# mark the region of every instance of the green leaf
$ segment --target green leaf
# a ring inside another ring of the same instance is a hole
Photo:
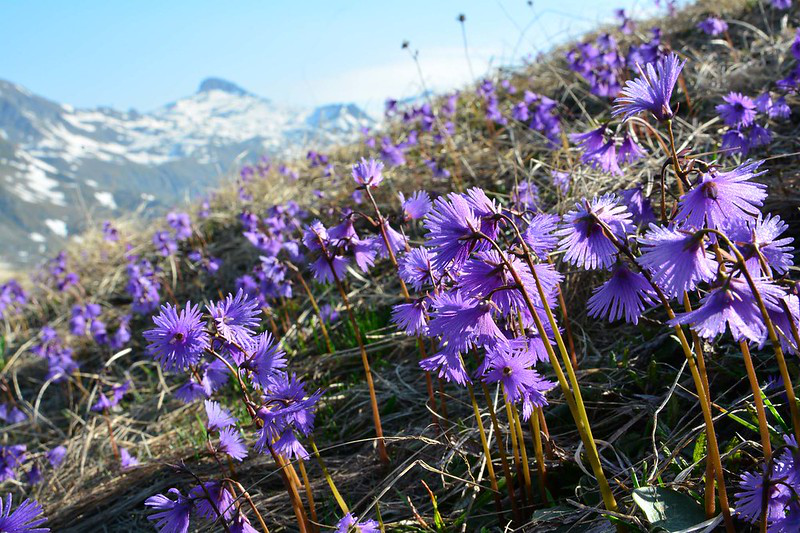
[[[692,498],[684,494],[665,487],[650,486],[633,490],[632,494],[633,500],[642,511],[654,529],[672,532],[683,530],[704,522],[706,518],[702,507]]]

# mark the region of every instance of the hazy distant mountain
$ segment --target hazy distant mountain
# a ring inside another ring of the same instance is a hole
[[[5,245],[0,249],[0,262],[18,265],[40,260],[42,254],[52,252],[70,236],[80,232],[86,225],[143,205],[165,206],[200,193],[216,183],[237,157],[249,158],[263,154],[284,154],[301,151],[306,146],[322,147],[356,139],[362,127],[372,125],[372,120],[354,104],[334,104],[311,109],[279,105],[251,93],[226,80],[210,78],[203,81],[197,93],[147,113],[123,112],[109,108],[77,109],[36,96],[20,86],[0,80],[0,238]]]

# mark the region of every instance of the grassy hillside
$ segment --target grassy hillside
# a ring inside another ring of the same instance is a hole
[[[24,298],[11,283],[3,286],[0,370],[3,493],[39,501],[52,531],[152,531],[154,509],[144,501],[176,487],[192,511],[189,531],[242,531],[240,513],[259,531],[331,530],[348,510],[388,531],[647,531],[658,526],[673,532],[710,519],[707,531],[725,526],[713,457],[718,449],[736,530],[747,531],[749,506],[735,495],[741,473],[761,471],[771,445],[775,463],[792,470],[794,449],[783,444],[795,429],[785,378],[798,380],[790,318],[797,289],[793,250],[774,235],[762,250],[767,267],[746,243],[757,210],[779,216],[788,225],[781,238],[800,236],[798,81],[798,9],[731,0],[699,3],[664,18],[601,29],[522,68],[498,71],[462,91],[403,108],[388,108],[384,125],[361,143],[295,161],[266,161],[247,167],[206,201],[157,225],[120,220],[89,234],[24,281]],[[608,321],[609,310],[592,312],[591,297],[622,264],[631,276],[647,249],[644,240],[650,221],[694,237],[713,268],[691,287],[665,296],[673,307],[665,311],[657,293],[674,288],[658,270],[688,248],[676,249],[635,279],[656,279],[638,294],[627,319]],[[724,235],[736,242],[750,269],[760,269],[787,365],[774,352],[754,299],[743,344],[728,333],[707,335],[698,319],[673,329],[669,313],[703,305],[721,287],[748,287],[734,249],[725,248]],[[625,82],[643,75],[635,66],[666,61],[672,51],[685,63],[670,100],[671,121],[644,112],[624,121],[611,108]],[[747,160],[762,161],[750,204],[724,210],[722,219],[743,218],[744,232],[708,217],[693,225],[681,220],[691,193],[709,204],[740,194],[705,182],[728,170],[747,168]],[[186,301],[216,310],[221,323],[189,327],[154,351],[153,320],[162,304],[184,308]],[[214,400],[234,416],[248,455],[241,462],[219,448],[220,428],[210,425],[205,400]],[[771,528],[786,527],[795,509],[791,476],[770,484]],[[441,258],[455,247],[468,265],[423,266],[397,274],[421,246]],[[430,328],[408,336],[392,319],[393,309],[409,301],[426,309],[415,316]],[[247,310],[213,305],[240,289],[253,304],[255,320],[230,330]],[[572,235],[600,241],[593,253],[606,268],[586,268]],[[486,290],[486,282],[507,266],[503,258],[528,276]],[[524,391],[524,401],[503,401],[516,395],[509,377],[521,371],[541,392]],[[204,354],[169,352],[197,337],[213,339]],[[350,170],[363,158],[384,161],[380,183],[369,169]],[[714,36],[697,27],[712,14],[728,25]],[[750,353],[764,398],[754,395],[744,352]],[[603,139],[593,152],[574,135],[594,132]],[[442,353],[452,357],[423,371],[418,361]],[[554,238],[542,213],[564,216]],[[435,205],[398,200],[426,190]],[[220,485],[235,496],[235,502],[209,497]],[[537,292],[534,272],[557,281]],[[291,385],[284,371],[303,379],[304,392]],[[617,192],[605,209],[591,199]],[[525,342],[503,353],[506,336]],[[708,416],[713,417],[717,447],[709,441]],[[384,439],[376,438],[375,417],[380,418]],[[258,442],[271,423],[280,430]],[[67,453],[54,467],[53,449]],[[520,240],[515,225],[533,237]]]

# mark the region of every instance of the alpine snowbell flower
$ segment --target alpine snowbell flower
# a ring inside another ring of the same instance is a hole
[[[392,322],[394,323],[409,336],[413,336],[425,333],[427,322],[425,314],[427,309],[427,300],[423,298],[412,302],[395,305],[392,311]]]
[[[767,329],[754,296],[747,282],[738,278],[730,278],[720,287],[713,290],[702,299],[700,307],[690,312],[679,314],[673,319],[669,321],[669,325],[689,324],[702,338],[711,339],[724,333],[727,325],[736,341],[748,340],[760,344],[766,337]],[[776,311],[780,310],[779,301],[785,296],[781,289],[763,280],[754,280],[767,308]]]
[[[384,166],[382,162],[377,160],[371,159],[367,160],[363,157],[361,161],[353,165],[352,172],[353,179],[360,185],[374,188],[378,186],[383,179],[382,171]]]
[[[620,263],[614,269],[612,276],[602,285],[596,288],[589,300],[587,306],[589,316],[606,318],[610,321],[615,321],[624,317],[626,322],[638,324],[638,320],[647,306],[654,301],[655,293],[649,282],[641,274],[633,272]]]
[[[435,255],[435,253],[424,247],[421,247],[412,249],[401,258],[399,260],[399,274],[405,283],[409,284],[417,291],[421,290],[425,285],[435,285],[435,280],[432,265],[432,260]]]
[[[209,347],[209,337],[205,329],[198,306],[193,306],[188,301],[182,311],[168,303],[161,307],[161,312],[152,318],[156,327],[142,333],[145,339],[149,341],[148,350],[162,365],[167,370],[184,370],[190,366],[197,363],[203,351]]]
[[[778,216],[768,215],[764,218],[760,213],[756,219],[738,220],[727,230],[727,234],[745,258],[748,270],[752,275],[760,277],[771,277],[774,271],[778,274],[785,274],[793,263],[792,254],[794,249],[790,244],[794,239],[790,237],[779,238],[788,229],[788,225]],[[766,265],[767,271],[763,271],[761,257]]]
[[[726,125],[733,127],[740,126],[748,126],[752,124],[756,117],[756,105],[752,99],[739,93],[731,92],[722,99],[726,102],[715,107]]]
[[[216,329],[217,333],[229,343],[236,344],[240,347],[247,348],[251,342],[251,338],[255,333],[254,328],[258,327],[260,322],[257,316],[261,313],[257,300],[249,298],[240,288],[235,297],[229,293],[225,299],[215,303],[213,301],[206,307]],[[242,357],[237,348],[232,347],[230,351],[233,353],[235,360]]]
[[[16,509],[12,509],[12,493],[7,493],[4,498],[0,499],[0,532],[7,533],[47,533],[51,529],[44,527],[39,527],[48,520],[42,516],[43,510],[41,506],[37,501],[28,499],[24,500]]]
[[[530,390],[535,390],[541,393],[552,388],[554,384],[546,380],[533,369],[537,359],[534,354],[528,350],[526,344],[500,342],[486,354],[489,359],[489,370],[483,378],[487,384],[501,382],[510,402],[515,403],[521,401]],[[543,405],[547,404],[542,395]]]
[[[432,204],[429,194],[425,191],[420,190],[411,195],[407,200],[402,193],[398,193],[400,201],[402,205],[404,218],[406,221],[422,219],[430,211]]]
[[[540,213],[532,218],[525,229],[522,233],[522,238],[533,254],[542,260],[546,260],[550,252],[554,250],[558,244],[558,237],[554,234],[560,221],[560,216],[552,214]]]
[[[472,342],[483,343],[492,343],[497,339],[504,337],[492,317],[492,305],[484,301],[466,296],[461,292],[456,290],[439,294],[432,299],[433,310],[428,328],[430,335],[441,335],[451,348],[461,352],[467,350]]]
[[[191,500],[182,495],[180,491],[176,488],[171,488],[167,491],[167,495],[159,494],[150,497],[145,501],[145,505],[159,511],[148,516],[148,520],[156,521],[155,527],[162,533],[185,533],[188,531],[190,516],[193,507]]]
[[[232,458],[240,462],[247,457],[247,449],[240,434],[238,429],[234,427],[228,427],[220,430],[219,437],[219,443],[218,447],[219,451],[224,452]]]
[[[683,195],[679,203],[679,209],[674,221],[696,228],[709,227],[715,229],[721,229],[737,220],[746,220],[759,214],[759,208],[767,196],[766,185],[749,181],[767,171],[756,172],[763,161],[748,162],[728,172],[720,172],[713,168],[702,174],[696,186]]]
[[[632,232],[631,215],[614,194],[606,194],[599,198],[595,197],[591,202],[576,203],[576,210],[572,210],[564,216],[564,228],[555,233],[561,237],[559,251],[565,251],[565,260],[576,266],[589,270],[611,267],[616,259],[617,249],[600,222],[606,225],[613,235],[619,240],[625,241],[628,233]]]
[[[672,228],[666,228],[651,224],[647,233],[638,240],[641,246],[641,255],[636,261],[651,273],[654,283],[670,297],[675,297],[694,289],[700,281],[711,281],[716,276],[717,262],[705,248],[702,234],[694,234]]]
[[[380,533],[379,523],[370,519],[363,522],[359,522],[357,517],[348,512],[337,524],[337,530],[333,533]]]
[[[448,267],[458,270],[467,259],[471,252],[488,249],[489,243],[477,234],[481,231],[481,222],[467,201],[460,194],[452,193],[445,198],[441,197],[436,199],[432,210],[425,219],[424,225],[428,231],[428,245],[438,251],[434,257],[430,260],[437,271],[442,271]]]
[[[717,17],[710,16],[697,24],[697,27],[707,35],[714,36],[721,34],[728,30],[728,26],[725,21]]]
[[[205,400],[204,403],[206,414],[208,419],[207,426],[209,431],[221,430],[227,428],[236,424],[237,418],[231,415],[229,411],[221,407],[217,401]]]
[[[613,116],[622,115],[624,121],[641,112],[650,112],[659,122],[671,119],[674,114],[670,106],[670,101],[673,90],[685,62],[681,62],[677,54],[673,53],[654,64],[649,62],[641,73],[641,77],[628,81],[622,91],[622,95],[615,100],[615,105],[612,112]]]

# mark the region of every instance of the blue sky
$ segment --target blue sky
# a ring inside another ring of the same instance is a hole
[[[534,0],[532,8],[525,0],[287,1],[228,0],[221,3],[201,0],[122,1],[0,0],[0,77],[22,85],[40,95],[79,107],[109,106],[121,109],[149,110],[194,92],[203,77],[219,76],[277,102],[306,106],[350,100],[374,112],[387,97],[406,97],[420,92],[417,70],[407,51],[401,50],[400,43],[407,39],[418,53],[427,85],[439,90],[458,86],[471,79],[456,15],[464,12],[472,69],[477,77],[491,65],[507,64],[593,27],[599,21],[610,20],[614,8],[625,7],[634,14],[653,9],[647,0]]]

